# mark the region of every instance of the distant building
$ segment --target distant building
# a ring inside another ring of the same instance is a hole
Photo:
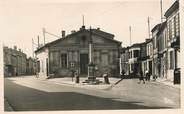
[[[167,61],[167,32],[166,21],[162,23],[161,22],[158,33],[157,34],[157,38],[158,54],[158,59],[159,63],[158,67],[159,65],[158,69],[159,68],[158,72],[159,71],[158,77],[162,78],[166,78],[167,80],[167,70],[168,66]]]
[[[37,69],[37,63],[36,59],[29,57],[30,58],[26,59],[26,74],[29,75],[35,75],[37,71],[38,67]]]
[[[95,75],[100,76],[104,73],[107,72],[112,76],[118,76],[120,71],[119,70],[119,60],[120,56],[121,42],[118,41],[114,39],[114,35],[100,30],[101,29],[86,29],[85,26],[82,26],[79,31],[74,31],[70,34],[66,36],[64,31],[61,33],[63,33],[62,38],[46,44],[35,51],[36,56],[38,59],[40,68],[39,75],[42,76],[47,76],[51,74],[53,74],[57,76],[71,76],[71,70],[75,70],[79,72],[80,75],[87,76],[88,72],[89,56],[90,58],[89,49],[89,42],[92,42],[92,60],[95,65]]]
[[[152,75],[153,69],[153,39],[147,39],[146,42],[146,54],[147,60],[146,58],[147,64],[147,70],[149,71],[150,75]]]
[[[128,62],[129,58],[129,51],[128,47],[126,48],[122,48],[121,51],[121,63],[122,69],[125,73],[125,75],[129,75],[129,60]]]
[[[4,76],[12,76],[25,75],[26,73],[26,54],[21,51],[21,49],[17,50],[17,48],[18,47],[14,46],[14,49],[6,47],[3,47],[4,64]]]
[[[160,73],[159,74],[160,70],[160,62],[158,58],[158,33],[160,29],[161,24],[157,24],[156,27],[155,25],[151,31],[152,33],[153,47],[153,69],[152,74],[153,76],[157,76],[158,77]]]
[[[143,75],[147,75],[145,74],[148,69],[147,62],[148,57],[147,54],[147,41],[149,40],[146,40],[146,41],[140,44],[140,55],[139,59],[140,63],[141,66],[140,66],[142,70],[143,74]]]
[[[135,76],[135,74],[136,74],[140,71],[141,65],[141,61],[138,59],[140,59],[141,43],[138,43],[134,44],[132,46],[128,47],[129,51],[129,61],[128,59],[129,67],[129,74]]]

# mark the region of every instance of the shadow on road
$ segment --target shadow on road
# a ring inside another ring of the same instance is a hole
[[[14,111],[40,111],[59,110],[102,110],[131,109],[154,109],[171,108],[169,107],[152,107],[144,106],[137,103],[143,103],[141,102],[131,102],[117,101],[113,98],[106,98],[94,96],[78,93],[73,91],[69,92],[46,92],[31,88],[19,85],[9,80],[8,79],[5,83],[5,96],[12,107]]]

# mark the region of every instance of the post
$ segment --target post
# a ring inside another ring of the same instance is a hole
[[[32,55],[34,59],[34,41],[32,37]]]
[[[39,39],[39,35],[37,36],[38,44],[38,49],[40,46]]]
[[[131,26],[129,26],[130,38],[130,46],[132,44],[131,37]]]
[[[148,15],[148,37],[150,40],[150,19]]]
[[[82,24],[84,27],[84,15],[82,15]]]
[[[43,32],[44,44],[45,46],[45,32],[46,32],[45,28],[41,29],[43,30]]]
[[[161,24],[163,21],[163,19],[162,14],[163,16],[162,11],[162,0],[160,0],[160,4],[161,12]]]

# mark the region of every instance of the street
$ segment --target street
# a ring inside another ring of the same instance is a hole
[[[34,77],[15,77],[11,78],[4,78],[5,83],[4,90],[5,98],[14,111],[37,111],[60,110],[105,110],[128,109],[145,109],[176,108],[180,108],[180,89],[171,87],[154,82],[146,82],[146,84],[138,84],[136,79],[128,79],[124,80],[117,85],[111,89],[105,90],[96,90],[81,88],[73,86],[63,85],[52,83],[42,80],[37,79]],[[4,110],[7,111],[9,110]]]

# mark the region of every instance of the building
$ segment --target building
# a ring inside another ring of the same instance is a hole
[[[140,71],[141,65],[140,57],[141,53],[141,43],[135,43],[137,44],[133,44],[133,45],[129,47],[129,55],[128,53],[129,57],[129,61],[128,59],[129,67],[129,75],[133,76],[137,76],[135,75]]]
[[[152,75],[153,69],[153,39],[147,39],[146,42],[146,56],[147,60],[146,58],[147,64],[147,70],[149,71],[150,75]]]
[[[168,74],[167,78],[173,81],[174,79],[174,71],[180,69],[180,24],[179,7],[179,2],[180,1],[176,0],[172,5],[165,13],[166,20],[167,22],[167,48],[168,48],[167,52],[168,56],[168,60],[167,61],[168,63],[167,76]]]
[[[139,59],[143,73],[143,75],[146,75],[146,71],[148,70],[148,66],[147,59],[148,59],[147,52],[147,43],[149,40],[150,39],[146,39],[146,41],[140,44],[140,55]]]
[[[158,54],[158,62],[159,60],[158,64],[159,62],[158,67],[159,65],[158,69],[159,67],[158,71],[159,75],[158,73],[158,77],[167,79],[167,70],[168,66],[167,61],[167,32],[166,21],[162,23],[161,22],[159,30],[157,34],[157,38]]]
[[[121,44],[122,43],[114,39],[114,35],[103,31],[98,28],[96,29],[86,29],[85,26],[82,26],[79,31],[74,31],[70,33],[72,34],[67,35],[66,36],[64,31],[63,30],[62,38],[46,44],[35,51],[36,56],[38,59],[39,64],[40,68],[39,73],[40,76],[49,76],[50,74],[58,76],[71,76],[71,70],[77,70],[80,75],[87,76],[88,72],[88,68],[89,60],[91,59],[95,65],[95,75],[100,77],[103,73],[107,72],[112,76],[118,76],[120,71],[119,70],[120,66],[119,63]],[[91,48],[89,48],[89,43],[92,42]]]
[[[30,57],[26,59],[26,74],[29,75],[35,75],[37,71],[37,63],[36,59]]]
[[[151,31],[152,33],[153,47],[153,69],[152,74],[153,76],[157,76],[158,77],[160,73],[159,74],[160,70],[160,62],[158,58],[158,33],[160,29],[161,24],[157,24],[156,27],[155,25]]]
[[[122,69],[125,73],[125,75],[129,75],[129,62],[128,64],[129,56],[129,50],[127,46],[126,48],[122,48],[121,51],[121,63]]]
[[[25,75],[26,73],[26,54],[21,51],[23,50],[19,49],[18,51],[16,46],[14,46],[14,49],[6,47],[3,47],[4,64],[4,76],[12,76]]]

